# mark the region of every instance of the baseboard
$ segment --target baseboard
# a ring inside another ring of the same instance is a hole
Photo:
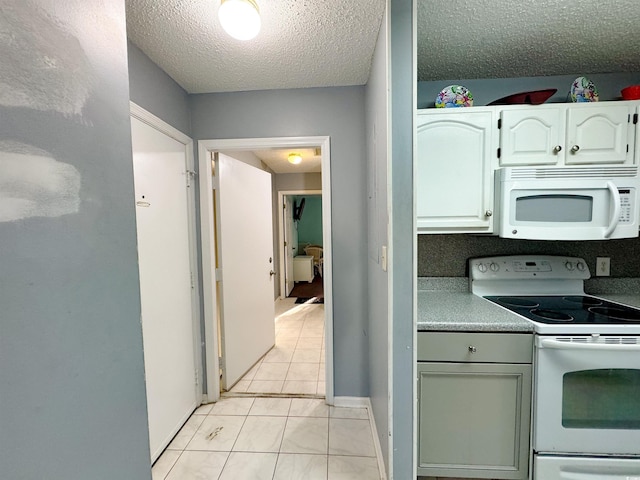
[[[373,410],[370,398],[366,397],[342,397],[336,396],[334,399],[334,406],[338,407],[361,408],[367,408],[374,443],[374,447],[381,480],[386,480],[387,478],[385,464],[374,416]]]

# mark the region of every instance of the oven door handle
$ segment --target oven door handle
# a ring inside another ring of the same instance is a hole
[[[615,229],[618,223],[620,215],[621,205],[621,201],[619,192],[616,186],[613,182],[609,181],[607,183],[607,188],[611,194],[614,205],[614,211],[609,225],[606,229],[604,233],[604,238],[609,238]]]
[[[542,339],[540,342],[540,348],[547,348],[565,350],[593,350],[616,351],[640,351],[640,344],[615,344],[593,343],[588,343],[568,342],[552,339]]]

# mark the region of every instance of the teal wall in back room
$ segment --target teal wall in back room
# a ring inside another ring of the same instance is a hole
[[[297,224],[298,240],[300,244],[305,244],[323,245],[322,226],[322,197],[319,195],[306,195],[296,197],[297,204],[299,205],[302,198],[305,198],[305,205],[301,219]]]

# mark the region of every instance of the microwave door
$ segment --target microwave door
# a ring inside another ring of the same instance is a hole
[[[503,202],[500,234],[504,237],[513,238],[551,240],[599,240],[615,238],[638,237],[637,222],[633,213],[633,196],[630,189],[620,189],[612,182],[607,182],[599,188],[528,189],[522,188],[510,190],[508,197]]]

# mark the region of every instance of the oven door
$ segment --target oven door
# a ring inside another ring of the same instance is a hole
[[[616,455],[640,455],[640,337],[624,336],[620,337],[596,336],[536,336],[536,348],[534,448],[535,452]]]

